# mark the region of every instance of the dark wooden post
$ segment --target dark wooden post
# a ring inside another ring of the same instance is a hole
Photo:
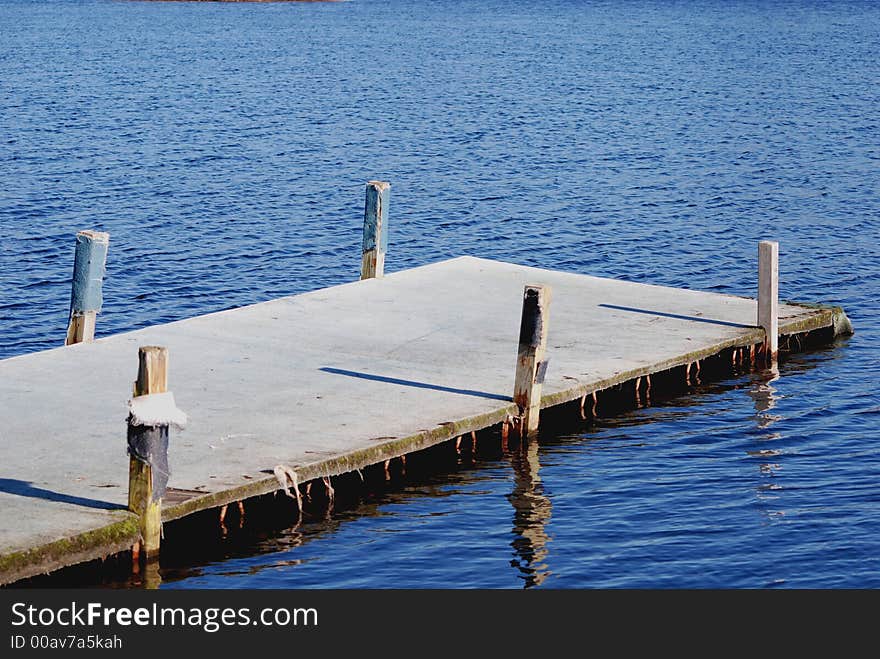
[[[551,298],[551,290],[549,286],[535,285],[526,285],[524,293],[514,393],[514,401],[518,406],[521,419],[521,431],[524,436],[532,435],[538,430],[541,403],[541,394],[547,363],[545,359],[549,306]]]

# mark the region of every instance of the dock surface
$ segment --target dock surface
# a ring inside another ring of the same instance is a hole
[[[707,357],[729,347],[761,343],[764,331],[757,327],[755,299],[647,285],[462,257],[371,279],[0,361],[0,584],[126,549],[138,538],[135,517],[127,511],[128,465],[125,422],[140,345],[163,345],[169,350],[169,389],[190,419],[186,429],[172,431],[169,458],[172,472],[162,517],[167,521],[203,509],[279,489],[271,470],[280,463],[295,469],[301,481],[347,472],[493,425],[518,412],[511,401],[524,284],[547,284],[554,290],[549,315],[548,367],[542,400],[544,408],[572,400],[588,392]],[[780,335],[833,326],[832,310],[780,304]]]

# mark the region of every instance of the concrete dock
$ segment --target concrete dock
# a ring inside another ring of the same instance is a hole
[[[129,549],[139,536],[135,516],[127,510],[129,460],[126,450],[126,420],[140,345],[166,345],[169,356],[169,389],[190,420],[185,429],[171,431],[169,492],[162,512],[164,520],[280,489],[272,468],[284,464],[296,472],[300,482],[354,470],[499,423],[518,412],[512,400],[523,289],[525,284],[546,284],[553,288],[542,407],[557,405],[634,378],[694,362],[732,347],[762,344],[765,332],[757,326],[755,299],[617,281],[464,257],[388,275],[83,343],[0,361],[0,584]],[[849,325],[841,310],[781,304],[779,308],[779,335],[792,335],[826,327],[839,334]]]

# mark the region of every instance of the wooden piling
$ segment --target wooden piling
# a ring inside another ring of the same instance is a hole
[[[519,408],[522,436],[527,437],[537,432],[541,403],[541,392],[547,365],[545,358],[549,307],[551,296],[550,286],[536,285],[526,285],[524,292],[514,392],[514,401]]]
[[[390,183],[381,181],[369,181],[366,186],[366,191],[362,256],[361,279],[380,278],[384,277],[384,263],[388,240],[388,208],[390,189]]]
[[[151,466],[132,455],[130,459],[129,488],[129,509],[139,516],[140,542],[133,547],[133,559],[151,560],[158,556],[161,539],[161,500],[154,501],[152,487],[153,479]],[[167,392],[167,380],[168,355],[166,347],[150,346],[139,347],[139,363],[137,379],[134,385],[134,397]]]
[[[87,230],[77,232],[68,326],[65,345],[93,341],[94,337],[97,313],[102,309],[102,284],[105,272],[107,254],[109,243],[109,233]]]
[[[778,288],[778,242],[770,241],[760,241],[759,246],[759,268],[758,309],[757,324],[765,330],[764,354],[767,361],[772,363],[776,361],[778,354],[778,321],[779,311]]]

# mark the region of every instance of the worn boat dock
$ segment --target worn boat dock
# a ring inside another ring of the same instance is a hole
[[[644,376],[690,365],[729,349],[764,345],[765,331],[756,325],[756,299],[647,285],[463,257],[370,279],[0,361],[0,584],[130,549],[140,536],[137,516],[128,510],[129,460],[126,450],[126,419],[141,346],[163,345],[168,351],[168,388],[190,419],[183,430],[171,430],[169,456],[171,474],[161,514],[165,521],[280,489],[273,469],[284,465],[303,482],[359,469],[518,417],[522,411],[512,402],[525,285],[539,284],[552,289],[546,338],[546,373],[539,406],[557,406]],[[843,310],[780,304],[778,335],[802,334],[824,328],[828,337],[849,330]]]

